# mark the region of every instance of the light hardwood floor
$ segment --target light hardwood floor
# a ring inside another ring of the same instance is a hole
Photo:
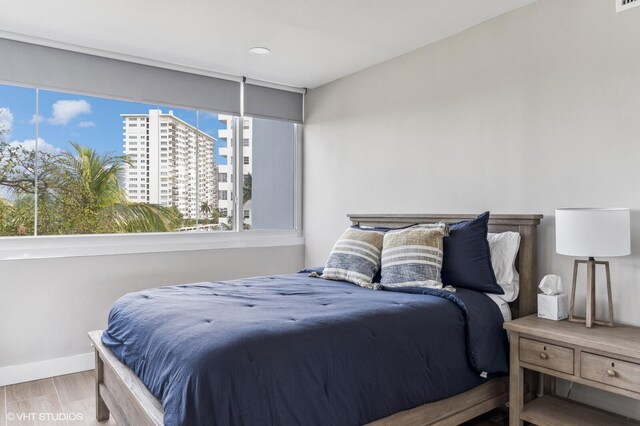
[[[94,373],[94,370],[24,383],[0,387],[0,426],[35,425],[74,426],[91,425],[113,426],[117,424],[111,419],[107,422],[97,422],[95,418]],[[495,410],[465,424],[465,426],[494,426],[509,423],[504,410]]]
[[[117,425],[111,418],[108,422],[98,423],[95,419],[94,374],[93,370],[84,372],[61,376],[24,383],[0,387],[0,426],[29,425],[67,425],[71,426],[82,425]]]

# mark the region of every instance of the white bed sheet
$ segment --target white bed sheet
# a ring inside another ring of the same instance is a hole
[[[505,301],[500,295],[492,294],[485,293],[489,298],[497,304],[501,312],[505,322],[512,320],[512,316],[510,307],[508,302]]]

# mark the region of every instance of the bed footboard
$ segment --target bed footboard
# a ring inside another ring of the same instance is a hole
[[[101,342],[102,330],[89,332],[89,337],[95,349],[96,365],[96,381],[95,385],[96,397],[96,420],[101,421],[107,420],[111,415],[119,425],[162,425],[164,416],[162,406],[159,400],[153,396],[132,370],[118,360]]]

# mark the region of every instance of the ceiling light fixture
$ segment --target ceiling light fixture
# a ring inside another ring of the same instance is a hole
[[[271,51],[269,48],[263,47],[253,47],[249,49],[249,52],[253,54],[263,56],[267,55],[271,53]]]

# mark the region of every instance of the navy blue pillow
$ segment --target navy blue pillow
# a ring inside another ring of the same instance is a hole
[[[300,273],[304,273],[306,274],[315,273],[319,276],[321,276],[322,275],[324,270],[324,266],[320,266],[318,267],[314,267],[304,268],[301,270],[297,272]]]
[[[443,284],[494,294],[504,294],[504,290],[497,283],[491,262],[490,248],[487,240],[489,212],[485,212],[471,220],[451,224],[449,228],[449,236],[443,239],[443,263],[441,274]]]

